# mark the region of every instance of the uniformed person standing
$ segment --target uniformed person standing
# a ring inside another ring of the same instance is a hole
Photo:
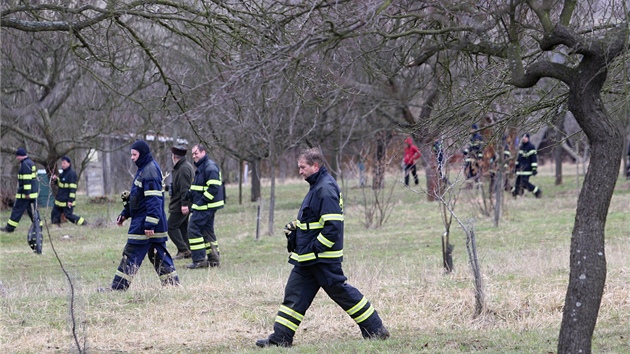
[[[157,273],[163,285],[178,285],[179,281],[173,261],[166,248],[167,234],[167,220],[164,208],[164,198],[162,188],[162,175],[160,167],[151,155],[149,145],[144,141],[138,140],[131,147],[131,158],[138,168],[133,181],[129,196],[129,201],[117,219],[117,224],[121,227],[126,219],[131,218],[128,234],[127,243],[123,251],[123,256],[110,287],[97,289],[101,291],[126,290],[129,286],[147,254]]]
[[[85,226],[87,223],[84,218],[73,214],[76,197],[76,192],[78,185],[78,180],[76,172],[72,169],[71,160],[68,156],[62,156],[61,161],[62,172],[59,176],[53,175],[51,179],[51,182],[58,185],[58,190],[55,198],[54,205],[51,212],[51,223],[59,226],[61,222],[61,215],[64,214],[67,220],[76,224]]]
[[[275,319],[274,332],[266,338],[257,340],[256,345],[260,347],[278,346],[287,347],[292,345],[294,336],[314,298],[321,287],[357,324],[364,338],[369,339],[387,339],[390,335],[375,309],[359,290],[348,284],[341,265],[343,257],[343,232],[344,226],[343,203],[339,187],[324,165],[324,157],[318,148],[303,150],[298,159],[299,174],[309,183],[310,187],[299,211],[297,220],[284,226],[288,241],[287,246],[290,255],[289,262],[294,265],[286,285],[284,299]]]
[[[518,156],[515,167],[516,179],[512,192],[513,197],[517,197],[517,195],[522,194],[522,189],[525,188],[534,194],[536,198],[542,198],[542,191],[536,186],[529,182],[529,177],[537,175],[537,151],[534,145],[529,140],[530,137],[528,133],[525,133],[522,138],[522,142],[519,148]]]
[[[190,189],[189,198],[192,202],[188,233],[190,247],[192,254],[192,263],[186,266],[190,269],[195,269],[211,267],[216,267],[220,265],[220,253],[214,228],[215,212],[224,207],[224,189],[222,183],[221,172],[217,164],[207,156],[205,147],[201,144],[197,144],[192,149],[193,160],[197,169]],[[188,209],[183,206],[182,211],[187,214]]]
[[[188,212],[189,202],[185,197],[189,190],[194,177],[194,167],[186,160],[187,147],[183,146],[173,146],[171,149],[174,166],[171,175],[172,181],[169,189],[170,199],[169,205],[168,234],[172,242],[176,245],[178,252],[173,259],[177,260],[191,257],[188,235]],[[185,208],[186,213],[182,212]]]
[[[28,156],[26,149],[22,148],[18,148],[15,153],[17,161],[20,161],[20,167],[18,173],[18,187],[11,215],[6,225],[0,229],[0,231],[12,233],[18,225],[21,218],[26,210],[31,220],[33,220],[33,212],[32,208],[38,197],[38,192],[37,169],[33,162]]]

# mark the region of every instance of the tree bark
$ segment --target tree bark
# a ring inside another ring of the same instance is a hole
[[[250,202],[257,202],[261,195],[260,167],[260,158],[255,158],[249,162],[251,167],[251,197]]]
[[[591,353],[591,342],[603,293],[606,277],[606,266],[604,233],[607,214],[619,171],[623,141],[620,129],[607,114],[600,96],[601,88],[606,78],[606,64],[603,58],[585,57],[576,70],[576,74],[570,85],[568,107],[587,136],[591,144],[591,155],[590,162],[579,197],[570,248],[570,272],[558,344],[558,353]]]

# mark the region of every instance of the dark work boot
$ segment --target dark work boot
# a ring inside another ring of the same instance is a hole
[[[275,342],[268,338],[263,338],[265,339],[259,339],[255,342],[257,346],[262,348],[275,346],[276,347],[291,347],[292,345],[291,343],[287,342]]]
[[[536,198],[541,198],[542,196],[542,192],[539,188],[534,194]]]
[[[389,338],[390,334],[386,327],[383,324],[379,329],[374,332],[370,333],[362,332],[364,338],[367,339],[374,339],[385,340]]]
[[[220,263],[220,255],[218,251],[218,247],[215,245],[211,245],[211,251],[208,255],[208,263],[210,267],[219,267]]]
[[[186,268],[191,269],[195,269],[208,268],[209,264],[207,260],[203,260],[203,261],[196,262],[186,265]]]
[[[5,226],[1,228],[0,227],[0,231],[10,233],[14,231],[14,229],[9,227],[10,226]]]

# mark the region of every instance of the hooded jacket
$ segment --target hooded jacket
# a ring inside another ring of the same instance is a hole
[[[411,137],[406,137],[405,142],[407,145],[404,150],[404,164],[408,165],[412,165],[416,163],[414,162],[421,157],[421,155],[418,148],[413,144],[413,141]]]
[[[121,215],[127,218],[131,217],[131,221],[128,233],[128,243],[143,243],[149,240],[156,242],[165,242],[167,238],[167,220],[164,208],[164,195],[162,189],[162,175],[160,167],[149,152],[140,156],[136,162],[138,169],[134,177],[130,192],[129,208],[123,209]],[[155,234],[150,237],[145,235],[145,230],[154,230]]]
[[[341,263],[343,259],[343,238],[344,228],[343,201],[340,190],[335,180],[328,172],[324,165],[319,170],[305,180],[311,185],[298,214],[296,236],[296,249],[290,254],[289,263],[299,266],[306,266],[318,263]]]

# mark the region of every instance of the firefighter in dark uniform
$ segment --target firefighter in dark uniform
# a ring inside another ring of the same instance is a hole
[[[389,333],[375,309],[359,290],[348,284],[341,265],[343,257],[343,230],[344,226],[343,203],[339,187],[324,165],[324,159],[318,148],[306,150],[300,154],[298,161],[299,173],[309,183],[310,187],[299,211],[297,220],[286,225],[287,247],[290,253],[289,262],[294,265],[286,285],[284,299],[275,319],[274,332],[264,339],[259,339],[255,344],[260,347],[278,346],[287,347],[292,345],[294,336],[306,313],[318,291],[321,287],[358,325],[364,338],[385,339],[389,338]]]
[[[512,189],[512,193],[513,197],[517,197],[517,195],[522,194],[522,189],[525,188],[534,194],[536,198],[542,198],[542,191],[536,186],[529,182],[529,177],[537,175],[537,151],[534,145],[529,140],[530,137],[528,133],[524,133],[519,150],[518,156],[515,167],[516,179],[514,187]]]
[[[51,212],[51,223],[53,224],[60,225],[62,212],[65,215],[66,219],[78,225],[88,225],[84,218],[73,214],[74,207],[75,205],[77,184],[78,180],[76,172],[72,169],[71,160],[68,156],[62,156],[61,161],[62,172],[59,176],[53,175],[50,182],[58,185],[58,190],[55,198],[54,205]]]
[[[147,254],[157,273],[163,285],[179,285],[179,279],[171,256],[168,252],[166,247],[167,235],[167,220],[164,208],[164,197],[162,189],[162,175],[160,167],[151,155],[149,145],[140,139],[131,146],[131,158],[138,168],[133,181],[128,202],[117,219],[117,224],[121,227],[126,219],[131,218],[128,234],[127,243],[123,251],[123,256],[110,288],[99,289],[99,291],[126,290],[137,272]]]
[[[463,151],[463,153],[465,156],[465,166],[464,168],[466,179],[474,178],[480,176],[480,168],[479,161],[483,159],[483,137],[479,134],[477,125],[473,124],[471,127],[471,136],[469,144]]]
[[[32,208],[36,201],[38,196],[38,191],[37,170],[32,160],[28,157],[27,152],[24,148],[18,148],[15,153],[17,161],[20,161],[20,167],[18,173],[18,187],[11,215],[6,226],[0,228],[0,231],[12,233],[18,225],[21,218],[26,210],[31,220],[33,220],[33,212]]]
[[[188,232],[190,248],[192,255],[192,263],[186,266],[190,269],[195,269],[211,267],[216,267],[220,265],[220,254],[217,239],[214,228],[215,212],[224,207],[224,190],[220,170],[217,164],[207,156],[205,147],[201,144],[196,144],[191,151],[196,168],[194,179],[190,189],[188,199],[192,201]],[[182,213],[188,213],[187,207],[182,207]]]

